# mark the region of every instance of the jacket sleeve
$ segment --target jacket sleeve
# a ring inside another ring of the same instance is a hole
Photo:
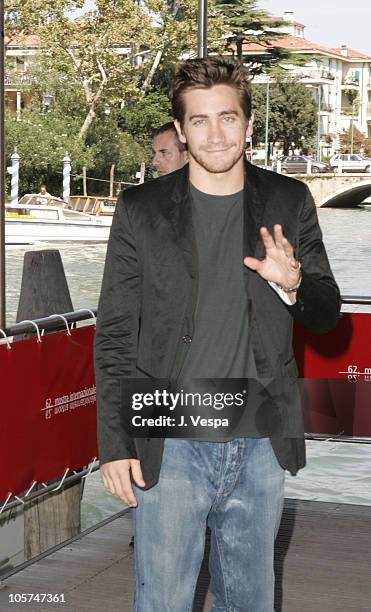
[[[112,224],[107,250],[101,293],[98,306],[97,326],[94,344],[94,358],[97,393],[97,432],[100,463],[121,459],[136,458],[134,439],[125,431],[121,403],[121,384],[123,377],[134,377],[137,354],[137,345],[140,311],[140,280],[134,235],[131,226],[128,211],[120,192]]]
[[[296,255],[302,266],[302,281],[298,290],[295,304],[287,307],[295,319],[308,329],[318,333],[325,332],[335,326],[340,314],[341,302],[340,292],[331,270],[325,248],[322,239],[322,233],[318,223],[317,212],[313,198],[307,186],[299,221],[299,243],[296,250]]]

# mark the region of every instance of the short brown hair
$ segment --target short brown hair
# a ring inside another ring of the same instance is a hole
[[[173,122],[169,122],[165,124],[164,124],[155,130],[152,137],[154,139],[158,136],[167,132],[170,132],[175,136],[176,140],[177,147],[180,152],[183,152],[187,150],[187,145],[183,143],[179,140],[179,137],[177,131]]]
[[[237,91],[242,109],[247,120],[251,117],[251,90],[249,73],[246,67],[240,62],[232,63],[220,58],[214,57],[205,59],[201,58],[187,60],[179,67],[172,80],[171,96],[172,108],[174,118],[178,120],[181,126],[183,125],[185,113],[184,94],[193,89],[209,89],[214,86],[223,84],[231,86]]]

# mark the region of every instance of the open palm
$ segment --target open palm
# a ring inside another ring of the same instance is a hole
[[[273,227],[273,236],[266,227],[261,227],[260,232],[265,249],[265,257],[262,261],[252,257],[244,257],[244,264],[251,269],[256,271],[265,280],[273,282],[283,287],[288,288],[295,286],[298,282],[300,277],[299,265],[294,256],[293,248],[287,239],[283,234],[281,225],[278,224]]]

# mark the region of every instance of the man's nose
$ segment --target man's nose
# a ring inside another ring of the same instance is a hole
[[[219,142],[224,139],[224,135],[219,122],[215,121],[216,122],[210,122],[208,132],[208,141],[211,142]]]
[[[153,157],[152,164],[156,167],[158,166],[159,162],[157,153],[155,153]]]

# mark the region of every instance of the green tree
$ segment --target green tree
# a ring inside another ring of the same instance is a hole
[[[85,117],[79,130],[80,138],[84,139],[100,110],[105,104],[118,105],[138,97],[138,85],[142,72],[137,60],[147,45],[151,46],[155,41],[154,29],[151,22],[151,17],[144,5],[133,0],[95,0],[95,9],[88,12],[80,19],[72,20],[65,16],[53,21],[43,30],[42,41],[44,50],[43,61],[45,67],[65,76],[84,94],[86,108]],[[123,48],[127,49],[125,53],[120,52]]]
[[[302,84],[291,80],[285,80],[270,85],[269,132],[269,143],[274,145],[278,143],[282,144],[284,154],[287,155],[292,148],[304,149],[311,146],[315,138],[317,122],[317,109],[311,91]],[[253,99],[253,108],[255,117],[254,126],[254,142],[264,142],[265,136],[265,117],[267,85],[253,85],[252,91]]]
[[[6,134],[6,157],[7,165],[10,166],[10,158],[15,146],[21,158],[20,175],[20,193],[33,192],[38,189],[41,183],[46,182],[51,192],[57,195],[62,195],[62,160],[67,150],[73,162],[73,173],[80,173],[83,166],[92,166],[94,158],[94,148],[85,147],[78,135],[78,122],[69,116],[62,118],[55,115],[51,112],[43,115],[32,110],[22,112],[22,121],[17,121],[13,113],[7,111],[5,124]]]
[[[353,147],[354,153],[360,153],[362,150],[366,156],[371,155],[371,139],[367,138],[356,126],[353,126]],[[350,126],[347,130],[344,130],[340,136],[340,153],[351,153],[352,130]]]
[[[88,170],[89,175],[96,179],[90,182],[89,186],[95,194],[108,194],[108,182],[111,166],[115,165],[115,180],[123,182],[135,182],[136,173],[140,168],[140,163],[149,161],[149,156],[147,148],[135,140],[132,134],[123,131],[118,127],[116,118],[114,113],[108,116],[98,117],[92,126],[87,135],[85,142],[86,146],[92,149],[94,157]]]
[[[150,147],[152,138],[153,131],[165,123],[172,120],[171,106],[169,97],[160,91],[152,91],[140,99],[134,104],[124,107],[119,116],[119,125],[123,131],[130,133],[137,141],[142,143],[146,148]]]
[[[68,11],[83,7],[84,0],[5,0],[4,6],[5,45],[7,46],[16,40],[21,43],[25,36],[34,34],[39,27],[58,19]]]
[[[216,11],[223,16],[225,29],[225,46],[229,51],[235,47],[235,58],[248,63],[251,74],[255,74],[261,72],[265,67],[274,65],[281,61],[290,57],[290,53],[286,50],[276,46],[268,47],[262,47],[263,55],[262,53],[246,57],[243,57],[243,43],[268,43],[277,40],[286,36],[284,33],[271,30],[287,23],[280,19],[273,19],[267,11],[258,8],[258,4],[257,0],[215,0]]]
[[[146,8],[152,15],[156,40],[148,55],[145,69],[146,75],[141,87],[143,93],[147,92],[150,88],[158,69],[167,71],[176,65],[184,54],[194,56],[197,48],[198,6],[196,0],[146,0]],[[225,30],[224,17],[216,8],[216,0],[208,0],[208,51],[212,53],[221,52],[225,46],[223,38]]]

